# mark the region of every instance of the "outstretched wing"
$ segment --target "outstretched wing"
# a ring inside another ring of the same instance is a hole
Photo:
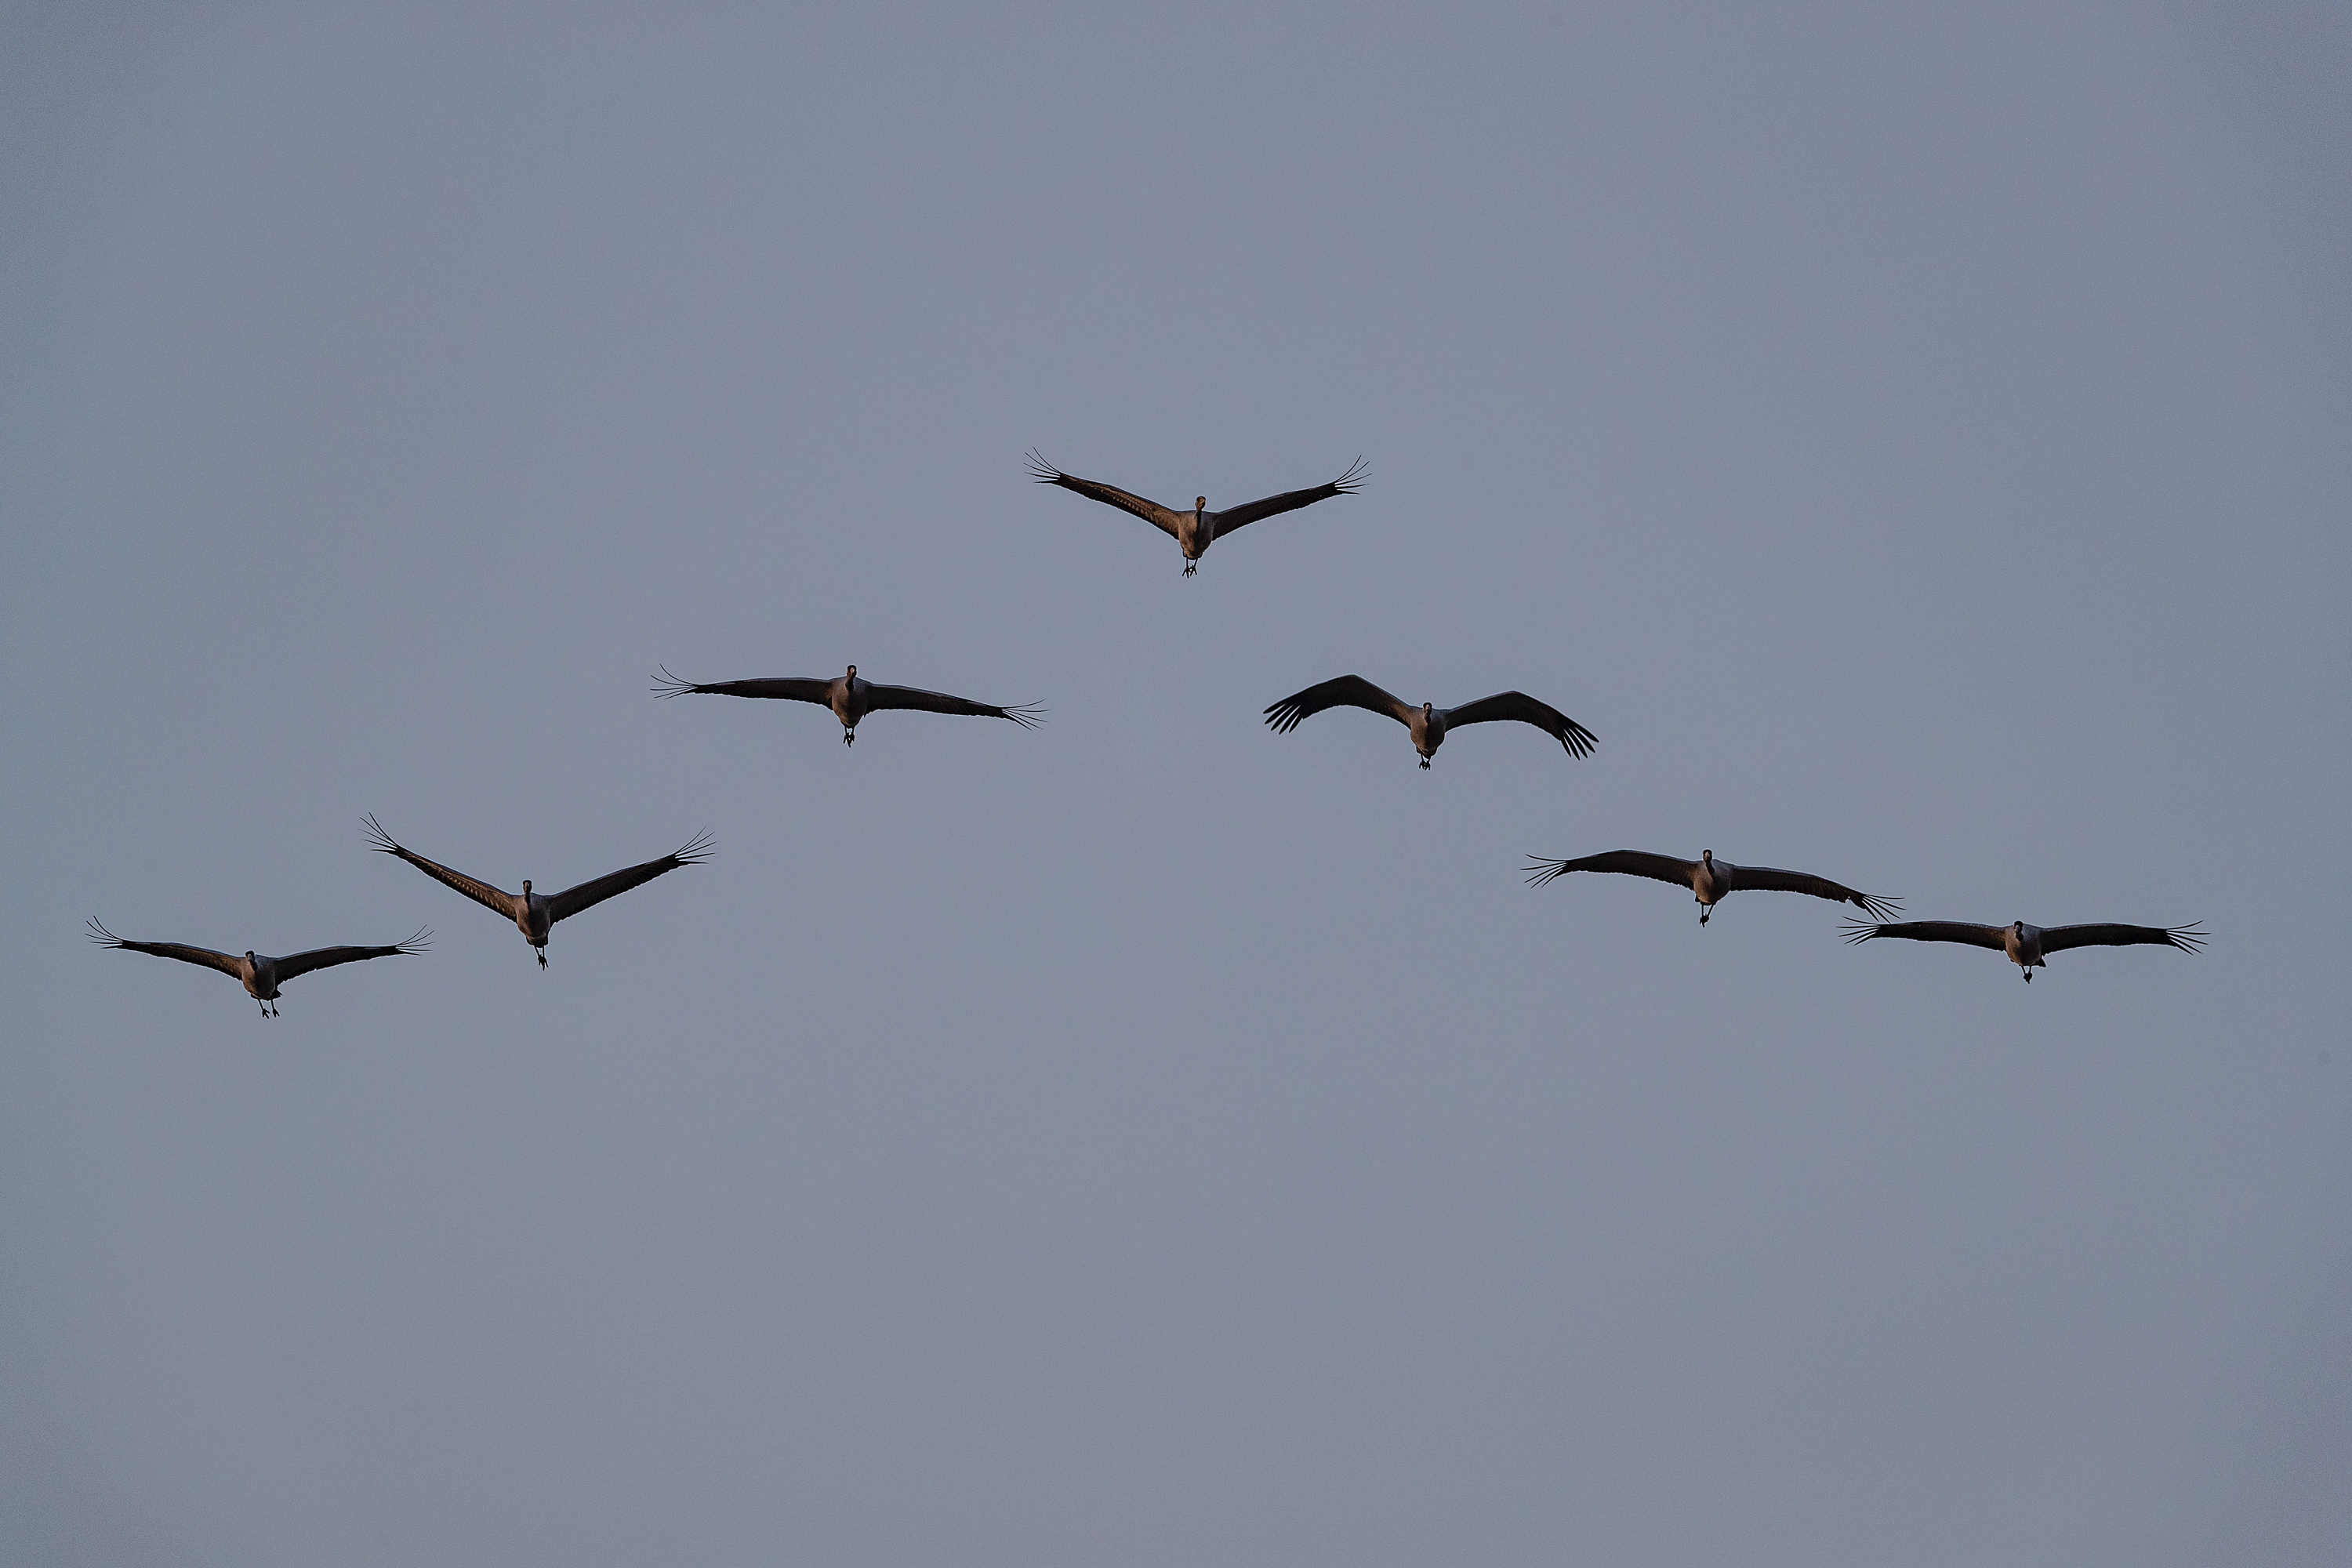
[[[1659,854],[1625,849],[1598,854],[1578,859],[1549,860],[1533,857],[1527,869],[1530,885],[1542,886],[1567,873],[1583,871],[1633,875],[1692,889],[1696,862]]]
[[[829,707],[832,680],[803,678],[754,679],[708,684],[690,683],[674,676],[664,667],[653,689],[657,697],[669,698],[688,693],[718,694],[746,698],[793,700]]]
[[[1891,923],[1850,919],[1843,928],[1850,942],[1859,942],[1876,938],[1899,938],[1907,940],[1961,943],[2006,952],[2002,927],[1941,921],[1917,921]]]
[[[1318,487],[1283,493],[1216,512],[1214,538],[1220,538],[1255,521],[1297,509],[1336,496],[1356,493],[1360,488],[1365,461],[1360,458],[1337,479]]]
[[[950,695],[905,687],[867,683],[868,710],[889,709],[919,710],[955,715],[995,717],[1009,720],[1025,728],[1033,728],[1042,721],[1043,710],[1031,703],[1003,709]]]
[[[711,840],[708,834],[700,835],[679,850],[658,859],[618,870],[551,896],[545,902],[551,922],[559,921],[682,866],[696,864],[707,859]]]
[[[1559,740],[1570,755],[1581,758],[1591,753],[1598,740],[1588,730],[1548,704],[1517,691],[1507,691],[1445,711],[1446,727],[1449,731],[1464,725],[1507,720],[1530,723]]]
[[[421,953],[428,948],[432,931],[422,927],[417,933],[399,943],[387,946],[344,946],[313,950],[276,959],[276,977],[282,983],[302,973],[347,963],[388,956]]]
[[[1819,876],[1769,868],[1736,866],[1731,881],[1732,889],[1784,890],[1849,904],[1864,910],[1875,922],[1892,920],[1899,911],[1902,900],[1867,895]]]
[[[1355,706],[1391,717],[1410,726],[1412,714],[1418,710],[1359,676],[1348,675],[1317,684],[1271,704],[1264,710],[1266,724],[1277,733],[1288,732],[1306,718],[1338,705]]]
[[[89,937],[102,945],[164,957],[215,969],[237,978],[243,979],[243,957],[184,944],[133,942],[117,938],[93,917],[89,921]]]
[[[1150,522],[1173,537],[1179,537],[1178,513],[1164,506],[1108,484],[1082,479],[1059,471],[1034,450],[1028,454],[1032,473],[1039,482],[1055,484],[1088,498],[1124,510]]]
[[[2192,952],[2198,951],[2207,935],[2194,925],[2179,928],[2154,928],[2112,923],[2091,923],[2047,929],[2042,932],[2041,945],[2044,954],[2074,948],[2098,945],[2164,945]]]
[[[365,820],[365,832],[370,847],[403,859],[431,877],[508,919],[515,918],[520,900],[517,896],[413,853],[395,842],[371,814]]]

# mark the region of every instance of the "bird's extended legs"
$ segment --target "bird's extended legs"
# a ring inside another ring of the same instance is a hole
[[[1421,770],[1426,771],[1432,768],[1432,760],[1425,756],[1420,760],[1419,766]]]
[[[548,962],[543,946],[535,949],[538,964],[544,972],[549,966]]]
[[[1712,910],[1712,906],[1702,903],[1700,907],[1699,923],[1703,928],[1710,921]]]
[[[2032,977],[2032,972],[2031,968],[2021,968],[2022,976],[2025,982],[2030,984]]]
[[[268,1004],[256,999],[261,1016],[265,1018],[269,1017],[269,1009]]]
[[[843,745],[847,746],[854,744],[855,733],[854,727],[845,727],[843,738]]]
[[[1197,574],[1197,560],[1188,558],[1183,568],[1182,575],[1189,577]]]

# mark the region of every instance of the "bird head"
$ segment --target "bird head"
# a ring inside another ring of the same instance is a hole
[[[1711,848],[1702,850],[1702,861],[1711,867],[1713,858],[1713,853]]]
[[[521,883],[523,895],[528,899],[531,893],[532,884],[531,879],[527,879]]]
[[[257,956],[254,950],[247,950],[244,956],[249,962],[257,962]]]
[[[846,666],[846,678],[853,679],[856,678],[857,667],[852,662]]]
[[[1195,510],[1206,510],[1206,496],[1196,496]]]

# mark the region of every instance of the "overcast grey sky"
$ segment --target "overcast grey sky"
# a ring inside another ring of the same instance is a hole
[[[2032,5],[1923,8],[14,6],[0,16],[0,591],[7,743],[0,1195],[0,1560],[48,1564],[2175,1564],[2352,1562],[2352,1054],[2346,1051],[2352,461],[2352,28],[2339,6]],[[1521,859],[1624,847],[1812,868],[1947,920],[2206,923],[2210,950],[2064,953],[2028,988],[1995,953],[1840,940],[1831,905],[1747,893],[1701,931],[1686,895],[1620,878],[1522,886]],[[1400,728],[1354,710],[1268,735],[1265,703],[1348,671],[1441,706],[1519,687],[1599,733],[1587,762],[1515,725],[1458,734],[1423,774]],[[413,847],[504,885],[564,886],[714,832],[717,856],[559,927],[542,975],[511,928],[362,843],[368,811]],[[886,712],[846,751],[816,709],[649,694],[657,664],[698,680],[838,671],[1051,709],[1045,728]],[[1026,450],[1167,501],[1229,504],[1370,463],[1364,493],[1254,526],[1183,578],[1169,539],[1023,474]],[[129,937],[274,952],[439,931],[433,952],[301,978],[269,1023],[222,976],[84,942],[90,914]]]

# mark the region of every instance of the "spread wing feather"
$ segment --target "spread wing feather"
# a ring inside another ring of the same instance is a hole
[[[2042,948],[2044,954],[2074,948],[2098,945],[2165,945],[2193,953],[2201,944],[2207,935],[2193,925],[2178,928],[2154,928],[2112,923],[2092,923],[2046,929],[2042,935]]]
[[[1349,675],[1318,683],[1271,704],[1264,710],[1267,725],[1277,733],[1288,732],[1306,718],[1336,706],[1355,706],[1391,717],[1410,727],[1412,714],[1418,710],[1360,676]]]
[[[371,848],[399,858],[437,880],[508,919],[514,919],[521,902],[519,897],[416,854],[397,844],[371,814],[365,820],[365,832]]]
[[[1338,479],[1324,485],[1275,495],[1216,512],[1214,538],[1220,539],[1251,522],[1340,495],[1355,494],[1360,488],[1365,463],[1361,457]]]
[[[1526,868],[1531,886],[1542,886],[1567,873],[1583,871],[1633,875],[1692,889],[1697,863],[1660,854],[1625,849],[1575,859],[1551,860],[1530,857],[1531,864]]]
[[[561,921],[679,867],[699,863],[708,858],[711,838],[707,834],[698,836],[678,851],[657,859],[613,872],[548,897],[546,903],[550,923]]]
[[[421,928],[417,933],[399,943],[387,946],[342,946],[313,950],[276,959],[276,977],[281,983],[306,973],[356,961],[423,952],[429,944],[431,931]]]
[[[1025,728],[1034,728],[1040,721],[1041,710],[1031,704],[1007,708],[996,707],[950,695],[905,687],[868,683],[868,710],[889,709],[919,710],[955,715],[996,717],[1009,720]]]
[[[2006,952],[2001,927],[1945,921],[1889,922],[1851,920],[1843,927],[1848,942],[1856,943],[1875,938],[1899,938],[1908,940],[1960,943]]]
[[[664,666],[653,689],[663,699],[688,693],[717,694],[745,698],[791,700],[829,707],[833,680],[805,678],[769,678],[702,684],[688,682],[669,673]]]
[[[243,955],[234,955],[184,944],[134,942],[118,938],[93,917],[89,921],[89,937],[102,945],[164,957],[215,969],[235,977],[244,978]]]
[[[1785,890],[1853,905],[1864,910],[1874,921],[1888,921],[1899,912],[1901,900],[1867,895],[1819,876],[1769,868],[1738,866],[1732,879],[1732,889]]]
[[[1448,731],[1464,725],[1499,721],[1516,721],[1529,723],[1558,739],[1570,755],[1581,758],[1591,753],[1598,740],[1590,731],[1550,706],[1517,690],[1499,693],[1444,712]]]
[[[1028,454],[1032,473],[1040,483],[1055,484],[1088,498],[1123,510],[1150,522],[1173,537],[1179,537],[1177,512],[1158,503],[1105,483],[1081,479],[1060,471],[1034,450]]]

